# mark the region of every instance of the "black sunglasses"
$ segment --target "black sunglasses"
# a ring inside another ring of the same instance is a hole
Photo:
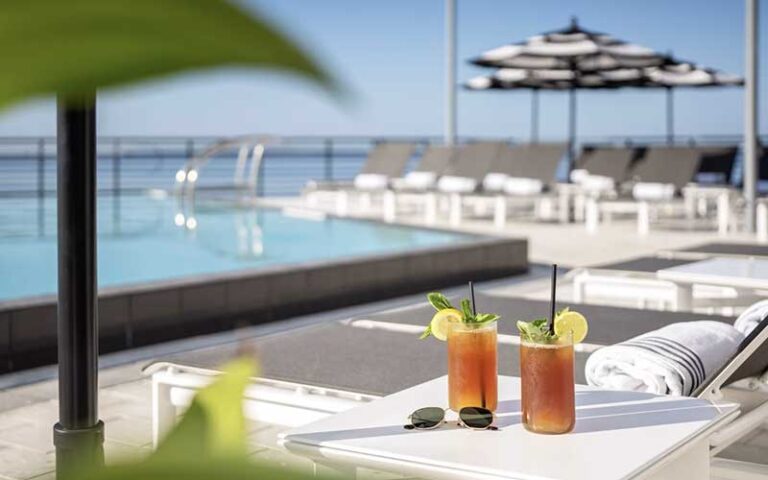
[[[499,430],[493,424],[495,417],[493,412],[487,409],[480,407],[465,407],[459,410],[459,425],[476,430]],[[445,415],[446,409],[438,407],[425,407],[414,411],[409,417],[410,424],[405,425],[404,428],[410,430],[416,429],[423,430],[434,429],[445,423]]]

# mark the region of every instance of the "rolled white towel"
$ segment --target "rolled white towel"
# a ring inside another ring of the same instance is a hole
[[[389,179],[386,175],[378,174],[358,174],[354,179],[354,185],[356,189],[363,190],[379,190],[387,188]]]
[[[468,177],[454,176],[444,176],[439,179],[437,186],[440,191],[448,193],[469,193],[474,192],[477,186],[477,180]]]
[[[660,201],[669,200],[674,197],[675,189],[674,185],[664,183],[642,182],[638,182],[633,186],[632,193],[634,198],[638,200],[653,201]]]
[[[612,192],[615,188],[615,183],[613,179],[607,176],[595,175],[588,175],[581,180],[581,186],[588,191],[596,193],[607,192]]]
[[[588,384],[606,389],[627,390],[658,394],[689,395],[712,373],[724,365],[737,350],[745,336],[731,325],[713,321],[698,321],[670,324],[658,330],[646,333],[624,342],[597,350],[587,360],[585,374]]]
[[[768,298],[755,303],[746,309],[737,319],[733,326],[745,336],[746,336],[764,320],[768,317]]]
[[[580,184],[590,175],[588,170],[584,169],[573,169],[570,174],[569,177],[572,182],[576,184]]]
[[[434,172],[420,171],[413,171],[405,175],[402,184],[407,188],[417,190],[426,190],[433,187],[436,184],[437,176]]]
[[[544,191],[544,183],[537,179],[518,177],[508,177],[504,184],[504,191],[511,195],[519,195],[523,196],[528,195],[535,195]]]
[[[483,190],[490,192],[502,192],[505,183],[509,177],[507,174],[501,173],[488,173],[483,180]]]

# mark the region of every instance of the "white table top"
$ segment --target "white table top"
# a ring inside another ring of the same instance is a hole
[[[497,413],[498,431],[475,431],[448,424],[436,430],[420,431],[403,429],[409,413],[423,406],[447,406],[447,376],[439,378],[285,433],[281,437],[284,446],[290,450],[333,460],[439,478],[568,479],[621,479],[633,477],[680,447],[702,439],[714,429],[737,414],[736,405],[715,406],[703,400],[681,397],[665,397],[642,393],[599,390],[577,385],[577,420],[574,432],[564,435],[542,435],[529,432],[521,425],[519,377],[499,376],[499,407]]]
[[[746,288],[768,288],[768,259],[754,258],[720,257],[708,259],[660,270],[657,273],[658,278],[681,283],[719,285]]]

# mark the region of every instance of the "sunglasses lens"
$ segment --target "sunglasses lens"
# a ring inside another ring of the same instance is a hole
[[[469,428],[484,429],[490,427],[493,422],[493,415],[491,411],[487,409],[478,407],[465,407],[460,410],[459,415],[462,422]]]
[[[425,429],[432,428],[440,424],[444,418],[445,413],[443,409],[438,407],[427,407],[416,410],[411,416],[411,421],[413,426],[418,429]]]

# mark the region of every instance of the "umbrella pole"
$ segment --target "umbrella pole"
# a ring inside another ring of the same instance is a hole
[[[539,139],[539,91],[535,88],[532,93],[531,104],[531,126],[530,143],[534,144],[538,143]]]
[[[746,0],[746,22],[745,29],[746,33],[745,84],[744,148],[743,167],[743,186],[746,203],[746,217],[745,225],[747,232],[754,233],[756,226],[756,203],[758,168],[757,159],[757,82],[758,60],[758,4],[757,0]]]
[[[667,131],[667,145],[674,145],[674,101],[673,92],[671,87],[666,87],[666,101]]]
[[[446,65],[445,69],[446,95],[446,107],[444,123],[444,142],[448,145],[452,145],[456,142],[457,120],[456,75],[456,32],[457,28],[456,13],[456,0],[445,0],[445,45]]]
[[[59,422],[54,425],[57,478],[72,478],[72,471],[103,464],[103,424],[98,418],[97,408],[98,376],[97,278],[96,269],[96,137],[95,94],[77,99],[58,98],[57,113],[58,172],[58,329],[59,395]]]
[[[569,88],[569,120],[568,143],[568,152],[569,172],[573,167],[575,160],[576,118],[577,116],[577,109],[576,88]]]

